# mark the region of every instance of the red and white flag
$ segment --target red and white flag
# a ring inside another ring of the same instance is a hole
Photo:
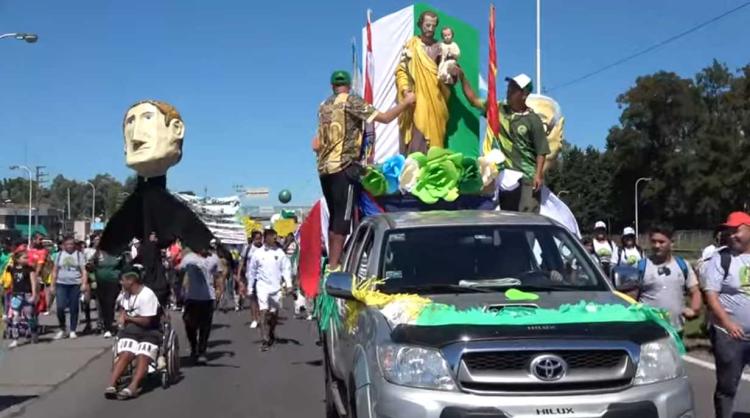
[[[366,53],[364,91],[364,100],[370,104],[374,104],[374,94],[373,87],[374,71],[371,18],[372,10],[367,9],[366,44]],[[373,123],[366,124],[364,138],[364,155],[368,163],[373,164],[375,153],[375,128]]]

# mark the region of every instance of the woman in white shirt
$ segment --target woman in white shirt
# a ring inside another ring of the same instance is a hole
[[[636,238],[634,229],[630,227],[626,227],[623,231],[621,239],[621,246],[617,248],[616,265],[625,265],[636,266],[643,257],[643,251],[636,243]]]

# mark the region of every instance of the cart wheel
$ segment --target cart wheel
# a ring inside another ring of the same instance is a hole
[[[180,369],[180,359],[179,344],[176,334],[175,336],[170,354],[168,358],[168,370],[170,378],[172,383],[176,383],[179,377]]]
[[[161,374],[161,385],[163,389],[168,389],[171,383],[168,371],[162,371]]]

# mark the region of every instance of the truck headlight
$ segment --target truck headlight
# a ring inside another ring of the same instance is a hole
[[[683,361],[677,348],[673,340],[669,337],[641,345],[640,357],[634,381],[634,385],[643,385],[673,379],[684,375]]]
[[[456,385],[451,373],[449,366],[439,351],[432,349],[394,344],[378,346],[378,359],[381,370],[385,379],[394,384],[418,388],[452,391],[456,390]]]

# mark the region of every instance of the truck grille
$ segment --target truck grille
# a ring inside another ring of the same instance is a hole
[[[627,351],[615,349],[579,349],[577,350],[528,350],[467,352],[462,356],[458,374],[458,382],[464,390],[480,393],[506,393],[529,394],[544,393],[599,392],[615,390],[630,385],[636,368]],[[567,370],[561,378],[553,381],[542,381],[531,372],[532,362],[541,355],[554,355],[563,359],[567,366]]]
[[[608,368],[616,367],[628,353],[617,350],[596,350],[594,351],[574,351],[540,352],[531,351],[525,352],[502,352],[480,353],[469,353],[462,357],[470,372],[479,371],[485,372],[490,371],[523,370],[528,370],[531,362],[537,355],[546,354],[555,354],[563,358],[568,365],[569,370],[579,369]]]

